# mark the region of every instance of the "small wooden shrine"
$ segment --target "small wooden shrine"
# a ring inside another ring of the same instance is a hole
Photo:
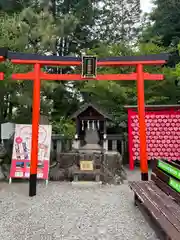
[[[83,146],[85,143],[85,134],[87,129],[89,129],[96,130],[98,134],[99,138],[99,142],[98,144],[103,147],[103,141],[106,136],[107,132],[107,122],[112,120],[111,116],[104,112],[98,107],[91,103],[86,103],[77,111],[73,114],[71,118],[76,122],[76,140],[80,140],[80,146]]]
[[[123,168],[123,154],[126,148],[126,141],[124,137],[123,138],[123,133],[117,132],[117,126],[114,133],[109,131],[111,129],[108,123],[112,121],[112,117],[105,112],[94,104],[90,103],[86,103],[70,117],[76,122],[76,132],[75,137],[72,141],[72,148],[68,151],[58,154],[58,158],[59,165],[52,167],[50,173],[51,179],[62,179],[63,174],[64,174],[62,169],[66,169],[66,172],[68,172],[68,179],[76,182],[80,180],[86,181],[90,181],[103,182],[109,183],[109,182],[117,184],[121,183],[125,177],[125,172]],[[119,126],[120,129],[123,126]]]
[[[119,176],[120,180],[122,177],[123,168],[122,165],[122,156],[120,152],[117,148],[117,137],[115,133],[114,135],[115,139],[112,141],[116,143],[114,149],[109,150],[108,143],[109,142],[108,137],[108,122],[112,121],[112,117],[105,112],[100,108],[94,104],[90,103],[86,103],[76,112],[72,115],[72,119],[76,122],[76,134],[73,149],[76,149],[79,157],[79,162],[76,163],[78,168],[73,170],[73,178],[75,182],[81,179],[94,179],[98,182],[103,179],[111,178],[115,182],[115,176]],[[118,170],[120,173],[120,175],[116,174]],[[108,180],[102,180],[105,181],[110,181]]]

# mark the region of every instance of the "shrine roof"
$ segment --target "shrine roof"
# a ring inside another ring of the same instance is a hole
[[[2,56],[8,59],[13,60],[34,60],[53,61],[74,61],[80,62],[82,61],[82,57],[64,56],[44,55],[31,53],[13,52],[8,50],[8,48],[0,48],[0,56]],[[142,61],[155,61],[162,60],[166,61],[169,59],[170,55],[171,54],[166,53],[163,53],[159,54],[142,55],[130,56],[117,56],[113,57],[101,58],[97,59],[97,61],[102,62],[109,62],[107,61],[115,62],[119,61],[120,62],[127,61],[131,62]]]
[[[163,105],[159,104],[160,105],[156,104],[158,105],[145,105],[145,108],[148,109],[148,108],[151,109],[160,109],[164,108],[162,109],[176,108],[180,108],[180,105],[178,104],[173,104],[165,105],[161,104]],[[136,105],[125,105],[124,108],[127,109],[137,109],[138,106]]]
[[[106,111],[103,111],[100,107],[95,105],[95,104],[90,103],[86,103],[82,105],[79,110],[76,111],[71,117],[71,119],[75,119],[76,118],[82,113],[90,107],[92,107],[94,109],[106,119],[111,120],[112,120],[112,117],[108,114],[104,112]]]

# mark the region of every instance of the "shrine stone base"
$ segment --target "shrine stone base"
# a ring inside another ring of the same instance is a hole
[[[92,179],[97,182],[99,182],[101,178],[101,171],[99,170],[86,171],[82,170],[75,170],[73,173],[73,180],[76,181],[90,180]]]
[[[85,174],[83,177],[83,173],[80,170],[80,160],[84,159],[88,160],[94,160],[95,170],[100,172],[100,179],[97,180],[103,182],[101,183],[116,184],[122,184],[125,179],[126,181],[126,173],[123,166],[122,162],[122,158],[120,154],[118,152],[112,151],[107,151],[103,153],[98,151],[96,152],[82,153],[75,151],[77,152],[62,153],[58,160],[58,162],[50,168],[49,177],[50,175],[50,180],[59,181],[71,181],[76,180],[77,182],[77,177],[75,180],[74,177],[74,173],[79,176],[78,177],[78,181],[86,181],[86,177],[90,177],[87,181],[92,181],[93,179],[94,183],[96,179],[94,173],[94,180],[90,174]],[[85,176],[85,175],[89,175],[89,176]]]
[[[72,185],[78,187],[83,187],[87,188],[88,187],[92,187],[101,186],[102,184],[102,182],[101,181],[97,182],[93,181],[72,181]]]

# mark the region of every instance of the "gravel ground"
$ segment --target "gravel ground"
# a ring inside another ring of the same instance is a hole
[[[120,186],[102,186],[84,187],[73,186],[69,183],[57,183],[51,182],[47,187],[42,183],[38,183],[38,195],[32,199],[28,197],[28,183],[13,183],[10,185],[0,183],[0,239],[5,240],[82,240],[147,240],[157,240],[153,231],[146,222],[140,212],[133,204],[133,194],[126,183]],[[129,177],[132,178],[131,174]]]

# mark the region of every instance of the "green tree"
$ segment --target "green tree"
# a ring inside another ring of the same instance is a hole
[[[147,41],[150,39],[154,39],[154,38],[158,39],[160,38],[163,45],[167,47],[168,46],[172,45],[176,46],[179,42],[180,36],[180,17],[179,19],[180,11],[180,1],[178,0],[165,0],[167,1],[161,0],[154,0],[155,7],[154,8],[149,17],[150,17],[151,24],[149,24],[148,28],[145,29],[144,40]]]
[[[137,26],[140,21],[140,16],[141,12],[140,7],[140,1],[138,0],[104,0],[100,2],[99,3],[99,7],[101,11],[101,12],[100,16],[96,22],[96,25],[94,29],[95,31],[95,37],[102,41],[107,42],[111,44],[114,43],[127,42],[129,43],[135,41],[136,38],[137,40],[138,32],[138,28]]]
[[[63,36],[63,31],[59,32],[60,26],[55,26],[54,20],[52,16],[49,12],[43,11],[37,14],[30,8],[28,8],[23,10],[20,14],[15,14],[10,16],[6,14],[2,14],[1,22],[0,45],[8,47],[13,51],[28,52],[40,53],[45,54],[49,52],[53,52],[55,47],[55,41],[59,36],[59,35]],[[2,70],[5,72],[6,80],[1,82],[1,92],[5,93],[1,95],[2,100],[1,103],[3,106],[0,110],[5,109],[1,115],[4,120],[14,117],[17,120],[25,121],[25,116],[28,121],[31,113],[32,91],[32,85],[31,81],[27,81],[21,82],[11,81],[10,77],[13,72],[21,72],[31,70],[30,67],[24,67],[17,65],[13,65],[8,62],[1,65]],[[45,96],[43,94],[49,92],[48,90],[56,86],[52,84],[43,82],[42,83],[42,102],[42,111],[48,113],[52,113],[48,110],[52,108],[52,100],[51,95]],[[64,19],[61,19],[61,28],[66,29],[64,25],[68,25],[70,23]],[[16,109],[13,115],[12,113],[14,108]],[[9,111],[9,106],[11,106],[11,111]],[[8,115],[4,113],[8,113]]]
[[[65,34],[58,39],[56,44],[57,50],[56,54],[61,56],[73,54],[77,53],[79,54],[81,49],[89,47],[92,47],[95,41],[92,37],[92,33],[91,30],[94,25],[95,20],[98,16],[98,10],[94,3],[100,1],[98,0],[93,1],[85,0],[79,0],[81,1],[73,0],[64,1],[58,0],[41,0],[37,1],[34,1],[36,10],[44,8],[50,12],[51,12],[55,20],[57,25],[59,25],[58,21],[63,17],[66,16],[66,20],[70,16],[74,16],[73,22],[69,26],[64,29]],[[76,25],[75,29],[71,30],[74,25],[73,23],[77,24]]]
[[[168,66],[161,67],[163,66],[151,66],[145,67],[145,70],[151,73],[160,73],[164,74],[165,78],[163,81],[146,81],[145,84],[145,93],[146,103],[149,104],[176,104],[178,103],[179,95],[180,94],[179,90],[175,85],[176,76],[174,74],[174,68],[172,68],[167,65]],[[140,44],[138,54],[144,55],[149,54],[158,54],[166,52],[170,52],[173,50],[169,47],[165,47],[158,45],[155,44],[151,42],[150,43]]]
[[[16,13],[21,11],[26,7],[27,7],[31,4],[31,0],[1,0],[0,3],[0,9],[8,13]]]

